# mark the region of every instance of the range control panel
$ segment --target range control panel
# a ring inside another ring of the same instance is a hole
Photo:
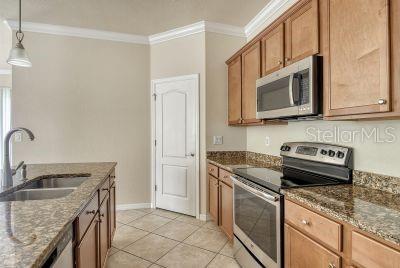
[[[352,148],[341,146],[329,144],[320,143],[304,142],[289,142],[283,144],[280,149],[280,155],[285,157],[289,157],[308,160],[338,165],[345,166],[353,165],[348,162],[352,160]]]

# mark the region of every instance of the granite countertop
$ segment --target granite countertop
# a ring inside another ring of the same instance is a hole
[[[1,202],[0,203],[0,267],[40,267],[57,244],[68,228],[96,191],[106,179],[112,170],[117,164],[113,162],[108,162],[104,163],[86,163],[64,164],[41,164],[27,165],[27,177],[28,181],[35,180],[45,177],[50,177],[63,175],[68,176],[85,175],[90,177],[73,192],[65,197],[57,199]],[[20,185],[16,187],[18,188],[27,183],[16,180]],[[10,191],[3,189],[0,194],[2,196]]]
[[[335,219],[348,223],[353,226],[388,241],[400,246],[400,195],[398,190],[399,179],[377,174],[371,174],[360,171],[355,171],[353,181],[356,183],[343,185],[310,187],[288,189],[284,191],[285,197],[298,201]],[[235,152],[222,153],[214,152],[207,157],[209,162],[222,168],[231,171],[235,168],[247,165],[257,167],[263,167],[270,168],[280,171],[281,167],[278,157],[263,155],[252,156],[249,152]]]
[[[285,197],[299,201],[308,206],[332,217],[350,224],[357,228],[370,233],[395,244],[400,246],[400,195],[367,187],[352,185],[338,185],[334,186],[326,186],[301,188],[285,190]]]

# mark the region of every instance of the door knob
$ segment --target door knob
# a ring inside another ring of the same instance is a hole
[[[194,157],[196,155],[193,153],[189,153],[191,154],[187,154],[186,156]]]
[[[382,105],[387,103],[388,102],[384,99],[379,99],[378,102],[379,105]]]

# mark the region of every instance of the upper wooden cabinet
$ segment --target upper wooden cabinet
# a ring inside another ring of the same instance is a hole
[[[278,70],[284,66],[284,24],[279,24],[278,26],[269,32],[261,39],[262,47],[262,76],[264,76],[277,70]]]
[[[327,8],[329,17],[327,38],[329,47],[327,55],[327,64],[323,67],[327,68],[326,79],[327,96],[325,114],[327,116],[353,115],[358,114],[386,112],[390,110],[391,99],[390,88],[390,65],[389,0],[380,0],[368,1],[367,6],[363,0],[329,0]]]
[[[310,1],[305,1],[283,22],[274,27],[274,26],[261,37],[262,47],[262,77],[292,63],[305,58],[319,53],[319,32],[318,9],[318,0],[308,0]]]
[[[228,122],[231,126],[231,124],[240,124],[242,119],[242,112],[241,107],[242,103],[241,94],[241,86],[242,81],[241,76],[241,57],[239,56],[233,61],[228,65]]]
[[[261,53],[259,41],[252,46],[248,49],[242,53],[242,117],[243,123],[254,123],[261,122],[261,120],[256,119],[256,80],[261,77],[260,68],[261,59],[260,55]]]
[[[319,31],[318,0],[311,0],[305,2],[300,8],[291,15],[288,18],[285,22],[285,65],[288,65],[294,62],[319,53]]]

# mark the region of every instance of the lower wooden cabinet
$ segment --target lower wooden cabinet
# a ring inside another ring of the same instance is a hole
[[[233,191],[232,187],[229,186],[223,182],[220,181],[219,184],[220,200],[219,204],[220,218],[219,216],[220,223],[220,227],[229,238],[231,241],[233,238]]]
[[[99,267],[99,254],[98,250],[99,244],[99,225],[98,214],[96,214],[86,233],[75,249],[75,263],[77,268],[95,268]]]
[[[228,237],[231,241],[233,238],[233,193],[232,182],[230,178],[231,173],[225,170],[219,168],[211,164],[208,164],[209,199],[209,214],[213,221],[220,226],[221,229]],[[213,176],[218,173],[218,178]]]
[[[98,191],[86,207],[79,215],[74,222],[76,236],[75,239],[75,266],[78,268],[102,268],[106,266],[106,261],[108,252],[111,247],[111,243],[115,232],[116,223],[115,202],[115,182],[109,178]],[[99,194],[101,190],[103,194]]]
[[[214,178],[212,175],[208,175],[209,179],[209,213],[213,221],[218,224],[219,222],[218,218],[219,214],[218,209],[219,190],[218,179]]]
[[[341,262],[341,257],[328,250],[322,246],[293,228],[286,224],[285,225],[285,267],[302,267],[306,268],[319,267],[336,268],[340,268]]]

